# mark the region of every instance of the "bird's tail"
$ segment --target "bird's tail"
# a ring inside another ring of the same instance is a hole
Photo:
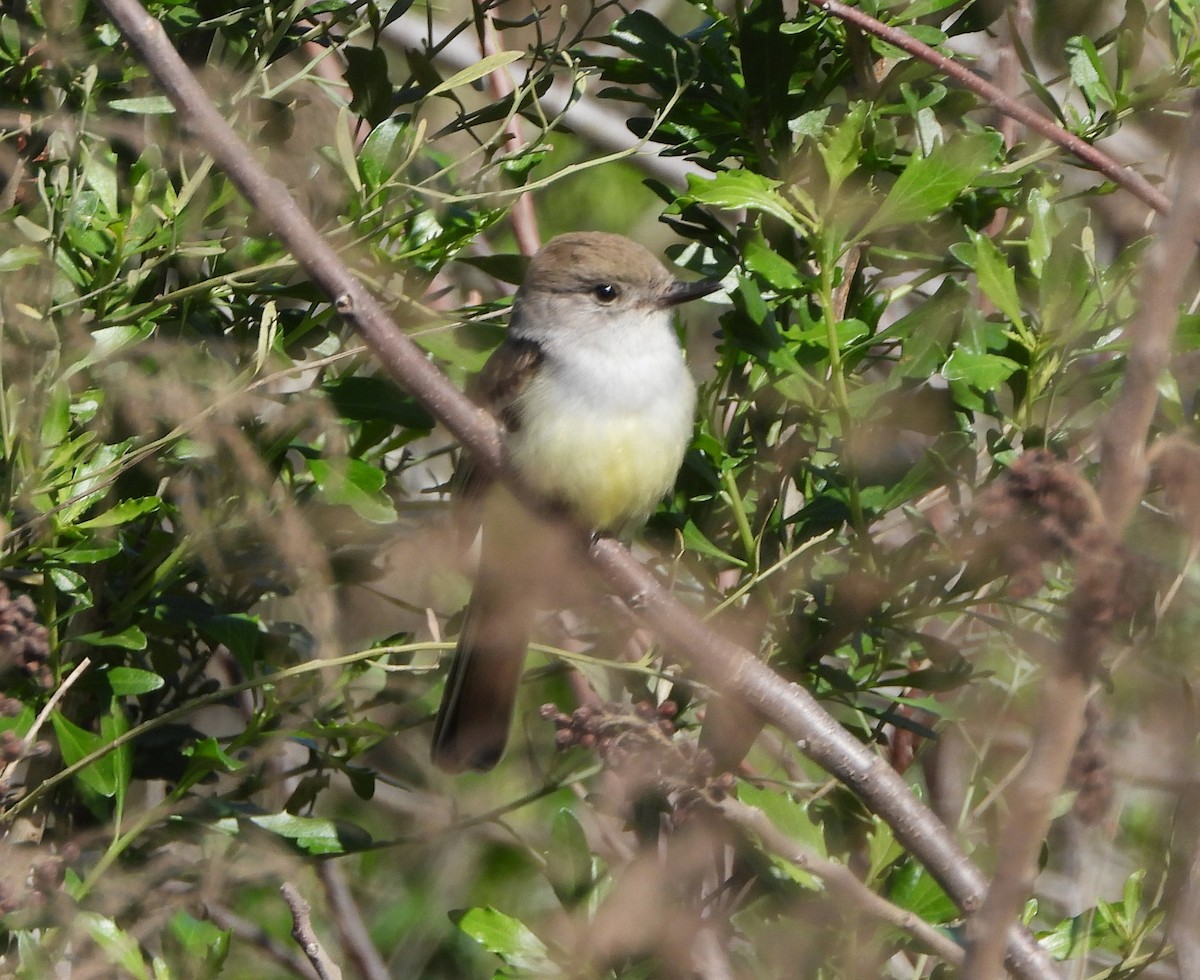
[[[447,679],[433,734],[431,754],[434,764],[448,772],[455,773],[470,769],[486,771],[494,767],[503,754],[507,742],[534,613],[529,597],[516,594],[490,575],[482,577],[474,591]]]

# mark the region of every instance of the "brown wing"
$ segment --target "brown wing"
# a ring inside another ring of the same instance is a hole
[[[520,419],[513,404],[530,381],[544,359],[543,349],[536,341],[514,338],[510,336],[492,354],[470,388],[469,393],[476,402],[496,415],[510,432],[520,427]]]
[[[509,335],[494,352],[468,387],[468,393],[474,401],[494,414],[508,432],[520,428],[521,421],[515,404],[518,397],[528,384],[544,359],[544,354],[540,345],[534,341],[515,338]],[[455,496],[458,512],[456,521],[460,530],[460,540],[472,541],[478,528],[478,505],[491,482],[491,478],[473,465],[469,457],[464,456],[455,475]]]

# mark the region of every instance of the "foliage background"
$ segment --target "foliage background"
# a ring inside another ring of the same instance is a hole
[[[926,976],[937,967],[908,936],[880,926],[705,800],[728,791],[816,854],[848,867],[874,892],[957,936],[962,915],[876,816],[768,731],[735,780],[689,787],[635,778],[582,747],[559,753],[540,702],[573,708],[566,663],[622,703],[672,699],[680,744],[694,744],[707,699],[694,685],[662,679],[644,642],[605,606],[548,629],[506,762],[488,777],[442,778],[427,763],[428,726],[468,583],[444,493],[457,451],[426,413],[385,377],[174,115],[96,3],[0,3],[0,328],[5,683],[5,970],[41,977],[63,964],[85,976],[307,975],[278,886],[289,880],[314,903],[318,933],[347,971],[369,976],[598,975]],[[498,339],[526,237],[588,226],[632,234],[694,273],[724,278],[726,295],[688,314],[687,345],[703,391],[694,444],[675,491],[650,524],[645,553],[699,611],[816,695],[840,721],[900,768],[986,869],[1008,812],[1003,792],[1029,750],[1039,679],[1055,658],[1075,574],[1044,498],[996,541],[976,533],[994,511],[976,501],[1025,451],[1043,447],[1090,475],[1098,458],[1098,423],[1119,389],[1149,226],[1145,206],[918,61],[806,5],[685,3],[425,8],[408,3],[163,0],[148,5],[225,113],[416,341],[459,383],[479,368]],[[1195,772],[1193,471],[1184,448],[1126,538],[1139,570],[1106,655],[1027,919],[1075,976],[1188,975]],[[922,3],[864,5],[864,10],[952,52],[1161,183],[1182,146],[1198,29],[1195,5]],[[1181,313],[1172,370],[1161,379],[1157,432],[1187,431],[1195,408],[1195,292]],[[470,68],[421,43],[433,20],[490,57]],[[597,133],[550,108],[570,84],[601,118]],[[757,729],[734,711],[738,735],[707,736],[720,763]],[[595,659],[625,650],[626,670],[605,671]]]

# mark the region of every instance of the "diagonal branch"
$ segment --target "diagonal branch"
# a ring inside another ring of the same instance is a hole
[[[774,825],[764,812],[733,798],[727,797],[714,804],[719,813],[733,824],[759,838],[767,850],[793,863],[822,880],[834,899],[873,918],[906,932],[923,948],[942,958],[953,967],[960,966],[964,957],[962,947],[926,921],[875,893],[845,865],[823,857],[791,839]]]
[[[1020,102],[953,59],[924,44],[905,32],[887,25],[856,8],[834,0],[807,0],[810,4],[928,63],[949,78],[983,98],[1001,112],[1065,149],[1160,213],[1167,213],[1171,205],[1170,199],[1139,173],[1117,161],[1093,145]]]
[[[976,908],[987,883],[938,819],[886,762],[847,732],[801,687],[788,683],[744,649],[713,634],[615,539],[600,539],[589,547],[593,564],[614,592],[635,608],[666,644],[694,665],[713,685],[746,701],[793,740],[803,752],[850,787],[892,827],[897,839],[916,856],[964,910]],[[369,291],[354,278],[279,182],[268,175],[219,113],[174,49],[160,25],[134,0],[101,0],[112,18],[174,104],[182,123],[190,129],[277,236],[287,245],[309,277],[333,299],[338,313],[359,332],[386,369],[469,450],[479,465],[514,483],[511,473],[504,472],[497,423],[458,392],[391,320]],[[1050,958],[1022,927],[1014,925],[1008,933],[1008,958],[1013,971],[1026,978],[1056,978]],[[582,542],[588,538],[583,528],[576,528]],[[520,499],[537,500],[527,492]]]

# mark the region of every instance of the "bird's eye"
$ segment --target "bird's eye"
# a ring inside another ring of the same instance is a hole
[[[620,289],[615,285],[611,283],[600,283],[593,287],[592,294],[596,300],[603,304],[610,304],[616,300],[620,295]]]

